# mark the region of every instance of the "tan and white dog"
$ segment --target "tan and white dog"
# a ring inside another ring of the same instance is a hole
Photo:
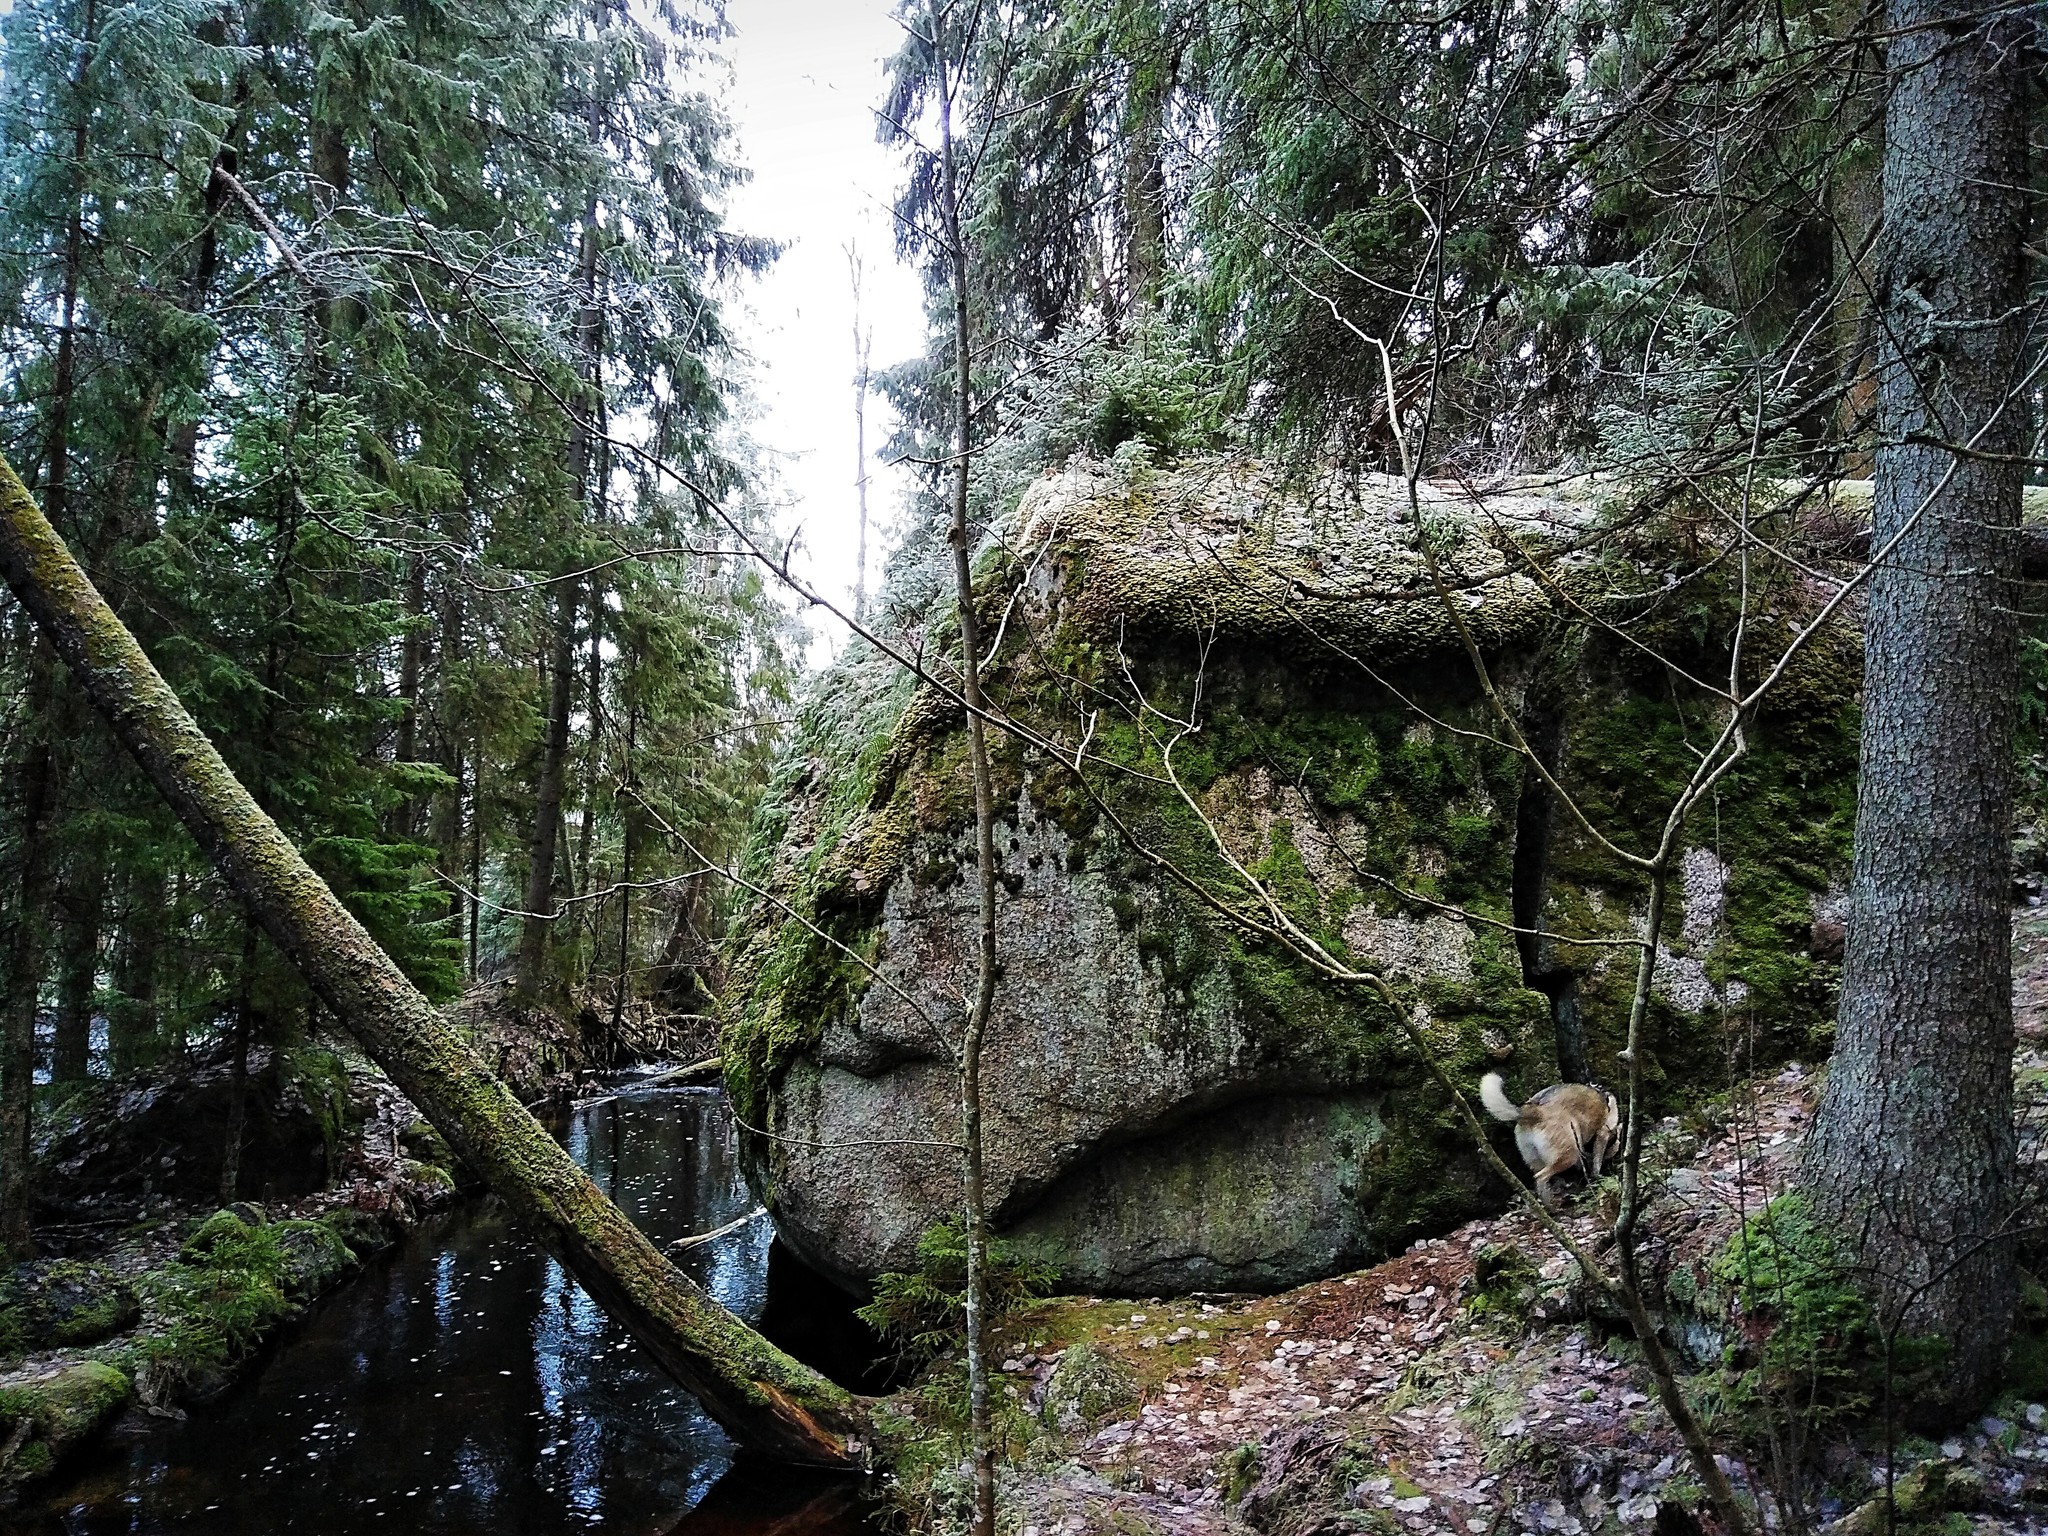
[[[1620,1114],[1615,1096],[1583,1083],[1561,1083],[1546,1087],[1520,1106],[1507,1097],[1501,1076],[1491,1072],[1481,1079],[1480,1094],[1485,1108],[1498,1120],[1515,1124],[1518,1150],[1535,1177],[1538,1199],[1549,1204],[1551,1183],[1557,1176],[1583,1164],[1595,1182],[1620,1136]]]

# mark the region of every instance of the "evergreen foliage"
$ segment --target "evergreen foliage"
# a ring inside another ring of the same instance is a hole
[[[486,0],[482,5],[192,5],[183,0],[25,0],[0,27],[0,444],[243,781],[414,980],[439,999],[502,971],[522,906],[556,660],[574,668],[548,955],[550,994],[612,1011],[650,999],[666,1012],[697,1010],[723,895],[697,872],[732,852],[788,699],[794,630],[785,610],[710,514],[706,493],[747,512],[752,477],[727,417],[737,378],[720,305],[733,280],[766,264],[773,248],[726,228],[720,204],[739,174],[706,79],[726,24],[712,0],[637,10],[602,0]],[[59,1076],[131,1068],[249,1020],[283,1042],[317,1020],[304,986],[222,895],[202,859],[8,607],[0,610],[0,698],[12,768],[44,767],[51,792],[31,827],[20,796],[0,807],[0,863],[41,837],[58,889],[0,891],[7,920],[34,923],[48,941],[7,993],[55,1025],[46,1060]]]

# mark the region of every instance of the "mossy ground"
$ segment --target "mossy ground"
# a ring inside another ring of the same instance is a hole
[[[64,1453],[135,1395],[160,1404],[217,1390],[275,1329],[356,1268],[359,1261],[343,1233],[361,1234],[353,1212],[320,1219],[267,1220],[246,1205],[187,1223],[181,1242],[159,1229],[138,1235],[141,1246],[99,1265],[53,1265],[17,1275],[20,1313],[33,1317],[47,1290],[87,1291],[65,1315],[114,1322],[85,1339],[47,1332],[28,1341],[46,1348],[0,1380],[0,1443],[15,1447],[0,1464],[0,1488],[50,1472]]]

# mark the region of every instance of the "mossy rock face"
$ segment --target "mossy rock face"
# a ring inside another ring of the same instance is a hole
[[[389,1227],[374,1214],[352,1207],[341,1207],[322,1214],[318,1219],[360,1258],[366,1258],[390,1248],[396,1240]]]
[[[1348,965],[1382,972],[1456,1081],[1496,1067],[1524,1094],[1559,1078],[1561,1061],[1616,1082],[1644,882],[1546,798],[1502,731],[1403,527],[1405,502],[1384,485],[1301,498],[1247,466],[1213,465],[1136,479],[1084,467],[1039,482],[975,567],[989,629],[1006,637],[989,676],[992,699],[1049,739],[1089,743],[1086,773],[995,732],[1000,978],[983,1064],[988,1179],[994,1220],[1063,1254],[1065,1284],[1102,1292],[1281,1288],[1378,1257],[1501,1201],[1386,1002],[1369,988],[1324,979],[1160,870],[1165,860],[1217,900],[1272,925],[1247,872],[1299,930]],[[851,1288],[913,1262],[917,1235],[960,1205],[956,1049],[977,955],[971,784],[959,713],[876,650],[855,645],[820,687],[781,766],[746,862],[749,881],[772,894],[742,913],[730,947],[723,1057],[742,1122],[751,1176],[793,1248]],[[1810,1051],[1831,1010],[1832,965],[1809,954],[1816,913],[1843,878],[1854,799],[1856,639],[1829,633],[1752,732],[1752,752],[1684,847],[1663,939],[1646,1056],[1655,1106],[1721,1085],[1731,1038],[1776,1055]],[[1517,495],[1485,510],[1432,491],[1424,519],[1497,689],[1559,778],[1624,847],[1649,847],[1709,716],[1581,617],[1599,589],[1660,590],[1635,567],[1558,566],[1571,598],[1515,572],[1486,530],[1583,532],[1598,511],[1585,501]],[[1711,676],[1713,619],[1651,607],[1686,662]],[[943,602],[920,621],[926,651],[947,646]]]
[[[321,1295],[358,1265],[358,1257],[331,1224],[317,1220],[287,1220],[272,1225],[282,1263],[282,1274],[285,1293],[296,1301]]]
[[[58,1347],[93,1344],[133,1326],[140,1318],[140,1303],[130,1284],[102,1266],[71,1260],[20,1265],[0,1282],[0,1358]]]
[[[1125,1369],[1084,1341],[1067,1348],[1046,1384],[1041,1411],[1045,1424],[1056,1432],[1073,1436],[1108,1418],[1134,1409],[1142,1396],[1140,1385]]]

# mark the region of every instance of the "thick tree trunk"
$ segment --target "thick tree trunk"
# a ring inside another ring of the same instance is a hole
[[[562,582],[551,654],[552,681],[547,735],[543,743],[518,954],[518,982],[522,991],[536,996],[546,984],[549,933],[556,908],[554,897],[565,770],[576,667],[574,630],[578,605],[575,581]]]
[[[53,1082],[79,1082],[89,1076],[92,1016],[97,991],[105,882],[104,868],[95,849],[80,854],[65,881],[63,943],[58,979],[58,1000],[51,1068]]]
[[[1164,141],[1166,109],[1170,80],[1166,65],[1156,63],[1152,69],[1135,68],[1126,113],[1129,131],[1125,153],[1122,191],[1126,312],[1135,319],[1156,307],[1166,266]]]
[[[718,1305],[669,1262],[598,1189],[400,972],[250,797],[97,592],[9,467],[0,460],[0,573],[115,732],[246,906],[323,1002],[532,1234],[734,1438],[772,1458],[833,1468],[857,1465],[867,1418],[861,1401],[777,1350]]]
[[[577,890],[586,893],[593,889],[591,866],[601,755],[600,727],[603,716],[602,644],[603,588],[593,577],[589,602],[590,613],[587,641],[587,702],[589,731],[575,865]],[[597,930],[597,913],[594,909],[585,916],[594,940]]]
[[[1,926],[0,985],[0,1259],[15,1261],[31,1256],[29,1159],[35,1058],[35,1028],[43,965],[42,922],[37,904],[44,899],[49,873],[48,815],[52,757],[46,740],[34,735],[12,765],[18,790],[16,888],[1,913],[8,920]],[[48,706],[50,660],[41,645],[31,651],[29,713],[32,719]]]
[[[1836,1223],[1906,1333],[1944,1336],[1950,1349],[1940,1389],[1918,1404],[1927,1417],[1958,1414],[1986,1397],[1999,1379],[2015,1302],[2014,1254],[2005,1230],[2015,1217],[2009,922],[2016,635],[2011,603],[2021,491],[2018,465],[1991,457],[2020,449],[2025,409],[2008,398],[2020,360],[2027,50],[2016,21],[1940,0],[1902,0],[1892,7],[1884,186],[1875,549],[1905,531],[1871,580],[1857,827],[1838,1045],[1802,1175],[1809,1198]]]
[[[401,641],[400,666],[397,686],[401,709],[394,746],[394,759],[402,764],[418,761],[421,681],[425,664],[426,572],[425,557],[415,554],[410,564],[406,592],[407,627]],[[393,830],[400,838],[411,839],[417,834],[420,805],[417,797],[408,796],[395,812]]]
[[[451,591],[444,600],[441,616],[440,659],[440,694],[436,716],[444,766],[451,784],[437,794],[432,815],[431,839],[437,851],[437,868],[450,885],[448,913],[451,931],[458,940],[464,938],[468,899],[456,885],[464,876],[466,765],[462,730],[463,718],[449,675],[463,654],[464,610],[459,594]]]
[[[575,627],[579,604],[578,581],[565,571],[559,582],[558,613],[552,641],[552,682],[548,731],[543,746],[517,962],[517,978],[521,991],[536,995],[545,984],[548,941],[555,910],[554,894],[563,790],[575,677]],[[597,210],[594,198],[587,206],[579,251],[579,290],[583,300],[575,331],[589,373],[590,395],[595,396],[601,317],[596,300],[598,241]],[[577,414],[570,419],[567,458],[573,531],[579,531],[587,500],[591,442],[586,417]],[[598,137],[593,103],[592,140]]]

